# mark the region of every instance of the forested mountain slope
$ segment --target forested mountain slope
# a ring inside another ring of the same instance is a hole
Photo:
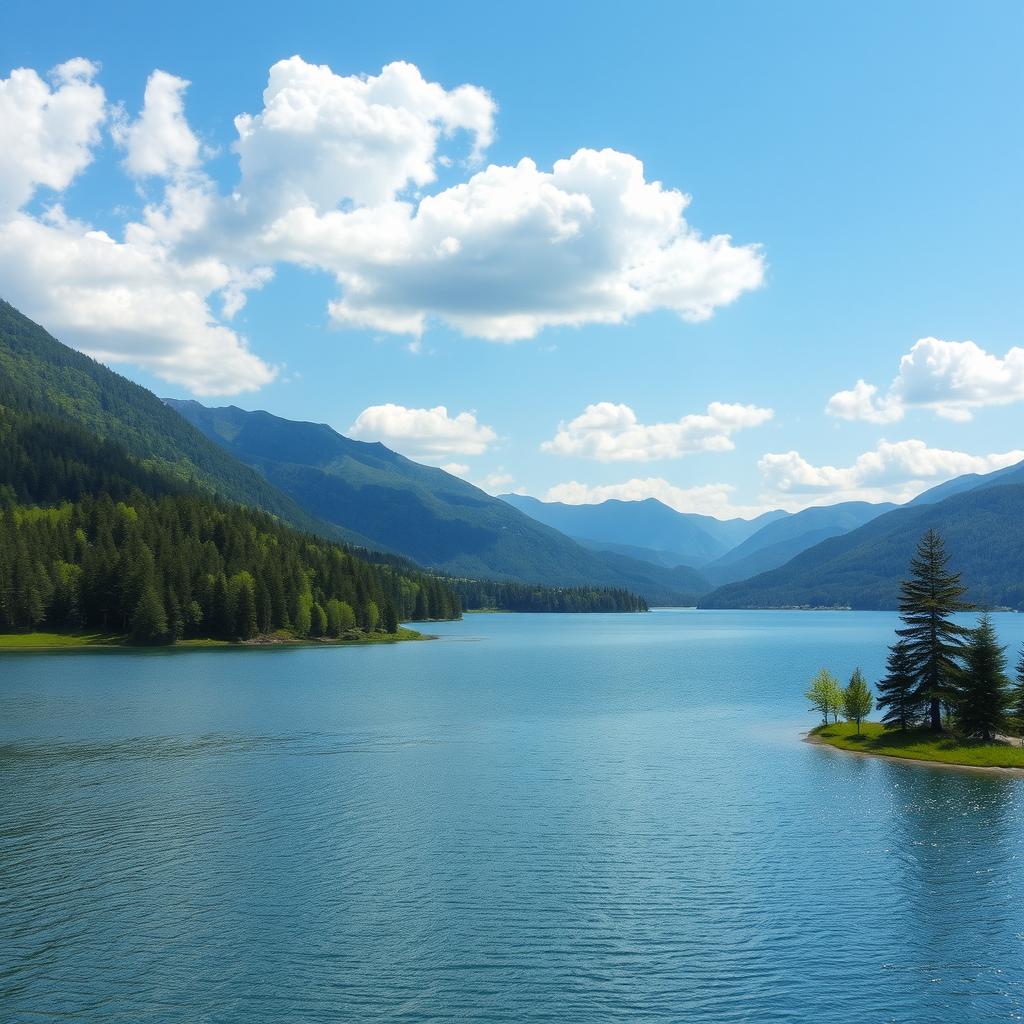
[[[650,603],[691,603],[709,588],[702,576],[688,569],[669,570],[615,554],[588,551],[555,530],[541,524],[471,484],[434,467],[419,465],[380,444],[351,440],[323,424],[290,421],[264,412],[248,412],[235,407],[208,408],[196,402],[168,400],[169,405],[237,458],[256,469],[314,515],[368,538],[369,544],[407,555],[419,564],[464,578],[513,580],[550,585],[622,587],[643,595]]]
[[[744,581],[723,586],[700,600],[701,608],[756,608],[806,606],[846,606],[863,609],[891,609],[897,607],[899,582],[903,578],[918,541],[927,529],[936,528],[945,539],[952,567],[962,572],[970,600],[983,606],[1023,608],[1024,602],[1024,484],[980,487],[935,503],[898,508],[845,535],[821,542],[778,568]]]
[[[164,469],[183,481],[195,481],[200,487],[232,501],[260,508],[298,527],[358,543],[359,537],[345,536],[337,527],[316,519],[253,470],[234,459],[147,390],[82,354],[64,345],[9,304],[0,299],[0,405],[21,412],[53,415],[80,426],[98,440],[114,440],[130,456]]]

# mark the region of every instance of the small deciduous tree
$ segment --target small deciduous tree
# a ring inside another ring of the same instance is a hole
[[[838,716],[843,704],[843,692],[839,685],[837,680],[828,670],[823,668],[815,677],[805,695],[812,705],[810,710],[814,710],[821,714],[823,719],[823,724],[828,725],[830,713],[838,720]]]
[[[848,685],[843,691],[843,711],[845,719],[856,722],[857,735],[860,735],[861,722],[871,711],[874,704],[874,699],[870,688],[867,684],[859,667],[853,671]]]

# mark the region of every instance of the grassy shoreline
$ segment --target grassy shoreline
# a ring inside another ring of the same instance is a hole
[[[925,728],[903,732],[886,729],[879,723],[861,722],[861,736],[857,736],[854,723],[820,725],[807,734],[808,741],[848,752],[946,767],[1001,770],[1024,774],[1024,748],[998,742],[988,743],[978,740],[967,740],[947,734],[935,735]]]
[[[174,650],[253,649],[293,647],[332,647],[395,643],[435,639],[430,635],[400,626],[396,634],[380,633],[342,639],[314,638],[297,638],[284,633],[260,636],[248,641],[228,641],[209,638],[196,638],[165,645],[141,645],[132,643],[126,635],[88,631],[63,633],[38,631],[0,634],[0,654],[7,652],[47,652],[88,649],[95,650]]]

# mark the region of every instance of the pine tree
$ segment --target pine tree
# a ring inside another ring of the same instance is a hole
[[[131,635],[136,642],[149,644],[162,643],[168,639],[168,623],[165,608],[155,586],[149,585],[143,591],[134,610],[131,621]]]
[[[844,716],[847,720],[856,722],[857,735],[860,735],[861,721],[871,712],[874,702],[874,698],[868,686],[860,669],[856,668],[852,674],[848,685],[843,691],[843,704]]]
[[[964,655],[967,667],[960,677],[956,705],[956,717],[959,728],[967,735],[980,737],[989,742],[999,730],[1006,728],[1006,714],[1009,696],[1009,681],[1005,673],[1006,662],[1005,647],[999,645],[991,617],[985,613],[980,616],[978,626],[972,633]]]
[[[921,701],[916,695],[916,681],[905,641],[901,639],[891,646],[887,661],[887,675],[876,684],[878,709],[884,711],[882,720],[886,726],[905,731],[917,722],[920,714]]]
[[[901,582],[900,611],[904,626],[896,632],[904,640],[912,674],[916,681],[916,695],[927,703],[931,730],[942,731],[941,705],[954,703],[965,637],[971,632],[951,620],[952,613],[968,609],[970,605],[960,600],[966,589],[961,585],[959,573],[950,573],[946,567],[948,559],[943,540],[935,530],[929,529],[920,542],[910,566],[910,578]]]
[[[382,624],[384,632],[395,635],[398,631],[398,617],[393,602],[389,599],[384,602],[382,617]]]
[[[1024,647],[1022,647],[1017,661],[1015,681],[1009,692],[1008,706],[1009,724],[1019,733],[1024,732]]]

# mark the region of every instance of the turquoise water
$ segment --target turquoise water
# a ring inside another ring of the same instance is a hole
[[[883,613],[661,611],[638,616],[475,616],[436,628],[440,642],[342,649],[8,655],[0,663],[0,1020],[21,1022],[620,1021],[954,1022],[1019,1020],[1024,1012],[1024,780],[861,759],[801,743],[799,733],[814,723],[799,693],[821,664],[845,676],[857,664],[877,678],[895,619]],[[999,615],[1001,638],[1016,647],[1024,637],[1024,616]]]

